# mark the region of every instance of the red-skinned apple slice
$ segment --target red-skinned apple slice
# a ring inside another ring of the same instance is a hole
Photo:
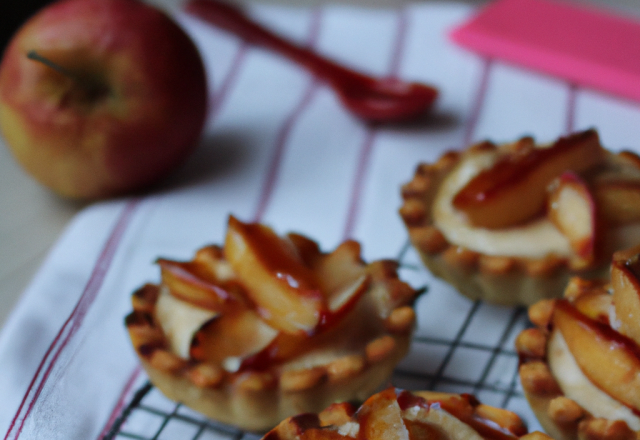
[[[361,258],[361,247],[359,243],[353,240],[348,240],[340,244],[334,251],[329,254],[322,254],[317,243],[301,235],[291,233],[286,236],[293,244],[304,263],[313,270],[318,283],[322,291],[329,296],[334,292],[344,290],[344,286],[352,283],[366,273],[365,265]]]
[[[497,440],[512,440],[525,434],[527,430],[521,419],[514,412],[485,405],[476,400],[474,396],[467,394],[462,395],[427,391],[420,391],[412,393],[403,391],[399,397],[400,406],[404,410],[409,407],[418,405],[430,411],[438,407],[455,417],[457,421],[440,417],[440,424],[447,423],[447,431],[450,439],[457,438],[461,440],[475,438],[487,438]],[[462,422],[464,426],[457,424]]]
[[[344,286],[351,283],[366,273],[365,266],[361,259],[361,247],[359,243],[351,239],[340,244],[334,251],[320,259],[312,266],[323,291],[327,293],[335,292],[344,288]]]
[[[304,264],[309,267],[313,267],[322,256],[322,253],[317,242],[303,235],[295,233],[288,233],[286,237],[291,243],[296,250],[298,255]]]
[[[578,257],[585,262],[593,261],[595,250],[596,224],[596,207],[591,193],[585,182],[572,172],[565,172],[552,184],[548,200],[548,217],[563,235],[567,237],[572,248]]]
[[[267,346],[261,351],[243,361],[241,368],[259,369],[288,359],[295,355],[299,356],[308,350],[315,348],[326,339],[325,335],[337,326],[356,305],[366,291],[370,280],[368,276],[364,275],[336,293],[331,299],[328,312],[323,313],[322,320],[317,329],[317,333],[310,335],[299,333],[292,334],[286,333],[281,333]]]
[[[567,300],[558,300],[555,306],[552,319],[552,325],[561,332],[574,358],[582,371],[589,379],[595,385],[613,398],[636,411],[640,410],[640,396],[637,392],[640,387],[640,349],[634,341],[614,331],[607,325],[592,320],[579,313]]]
[[[603,161],[605,157],[605,150],[601,147],[597,133],[594,129],[561,138],[548,148],[534,148],[532,144],[515,149],[500,159],[490,168],[480,173],[468,182],[456,195],[453,200],[454,207],[466,214],[470,223],[478,227],[497,228],[512,226],[529,220],[544,211],[547,194],[546,189],[549,183],[565,171],[581,172]]]
[[[254,303],[261,317],[273,327],[288,333],[312,332],[318,324],[322,313],[326,308],[326,303],[312,270],[305,266],[290,242],[277,236],[274,231],[264,225],[243,223],[231,215],[224,247],[225,254],[232,267],[247,290],[247,294]]]
[[[337,320],[345,316],[356,304],[367,290],[371,278],[366,274],[361,274],[358,278],[328,294],[327,303],[328,301],[328,309],[332,319]]]
[[[364,264],[361,259],[361,248],[358,242],[351,240],[343,242],[330,254],[322,254],[316,242],[297,234],[289,234],[288,237],[294,244],[306,265],[312,269],[319,285],[327,301],[327,310],[331,320],[339,319],[351,310],[369,286],[370,278],[367,274]]]
[[[634,253],[630,256],[623,253],[618,253],[614,254],[611,270],[611,281],[613,289],[613,299],[616,315],[621,325],[619,331],[634,340],[640,344],[640,281],[639,277],[640,273],[640,247],[636,247],[631,250]]]
[[[164,259],[158,259],[157,262],[161,269],[162,283],[168,287],[171,293],[175,297],[199,307],[210,310],[220,312],[225,302],[229,301],[232,297],[231,293],[223,285],[217,284],[212,280],[210,275],[203,272],[197,263],[191,262],[180,262]]]
[[[191,358],[197,360],[221,365],[230,371],[235,371],[240,367],[242,360],[262,350],[274,341],[278,335],[278,331],[266,324],[253,310],[242,307],[238,307],[217,316],[205,324],[194,336],[190,351]]]

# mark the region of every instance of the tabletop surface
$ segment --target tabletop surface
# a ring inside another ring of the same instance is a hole
[[[2,138],[0,138],[0,213],[0,287],[0,326],[4,322],[24,290],[46,257],[48,252],[75,214],[88,204],[61,199],[42,187],[24,172],[13,159]],[[591,3],[640,18],[640,3],[636,0],[578,0],[583,3]],[[386,0],[350,0],[349,2],[363,7],[396,6],[410,1]],[[261,0],[266,2],[296,5],[309,5],[321,3],[325,0]],[[150,2],[170,11],[180,7],[180,0],[153,0]],[[479,5],[483,2],[469,0],[468,3]]]

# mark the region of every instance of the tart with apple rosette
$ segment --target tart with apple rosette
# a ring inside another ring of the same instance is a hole
[[[530,305],[543,298],[559,298],[570,277],[578,275],[592,279],[606,276],[610,259],[614,251],[640,244],[640,157],[630,152],[612,153],[604,149],[595,129],[569,135],[549,144],[537,145],[531,137],[524,137],[513,143],[498,146],[489,142],[481,142],[462,152],[448,152],[433,164],[420,163],[412,180],[402,187],[403,204],[400,212],[414,247],[429,270],[451,284],[467,297],[505,305]]]
[[[418,292],[398,278],[397,262],[381,260],[366,264],[360,258],[360,244],[347,240],[330,253],[322,252],[317,243],[299,234],[280,237],[269,227],[255,223],[244,223],[230,216],[224,247],[208,246],[198,250],[192,261],[184,262],[160,259],[161,283],[145,285],[132,295],[133,311],[125,320],[134,347],[153,384],[167,396],[219,421],[252,431],[266,431],[285,418],[303,412],[316,412],[336,401],[365,399],[385,384],[396,364],[407,353],[415,321],[413,304]]]
[[[522,385],[529,403],[546,432],[557,440],[594,439],[636,440],[640,434],[640,246],[615,253],[612,260],[610,281],[573,278],[569,283],[562,299],[549,299],[540,301],[529,308],[529,316],[535,327],[524,330],[517,338],[516,345],[521,361],[519,372]]]
[[[524,423],[516,414],[510,411],[481,404],[473,396],[423,391],[411,392],[390,387],[368,398],[359,408],[349,403],[336,403],[317,414],[313,413],[303,414],[288,418],[264,436],[262,440],[347,440],[356,439],[379,440],[513,440],[517,439],[538,440],[552,440],[547,435],[540,432],[527,433]]]

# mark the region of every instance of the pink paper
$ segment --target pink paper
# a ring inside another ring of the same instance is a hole
[[[488,56],[502,59],[560,77],[580,85],[591,87],[636,100],[640,100],[640,22],[631,20],[592,8],[581,7],[567,2],[547,0],[500,0],[491,4],[469,21],[452,32],[451,37],[460,45]]]

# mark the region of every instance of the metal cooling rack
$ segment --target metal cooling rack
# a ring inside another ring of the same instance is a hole
[[[473,302],[462,297],[449,286],[431,277],[421,264],[417,254],[406,245],[400,253],[401,277],[415,286],[417,282],[430,287],[416,302],[418,323],[409,354],[397,367],[392,378],[393,386],[410,390],[432,390],[474,394],[484,403],[512,410],[519,414],[531,429],[540,429],[531,412],[522,393],[517,375],[518,357],[513,347],[516,335],[529,324],[525,308],[510,308],[494,306],[480,301]],[[212,421],[182,405],[167,399],[145,379],[122,412],[104,439],[172,440],[259,439],[260,435],[246,432]]]

